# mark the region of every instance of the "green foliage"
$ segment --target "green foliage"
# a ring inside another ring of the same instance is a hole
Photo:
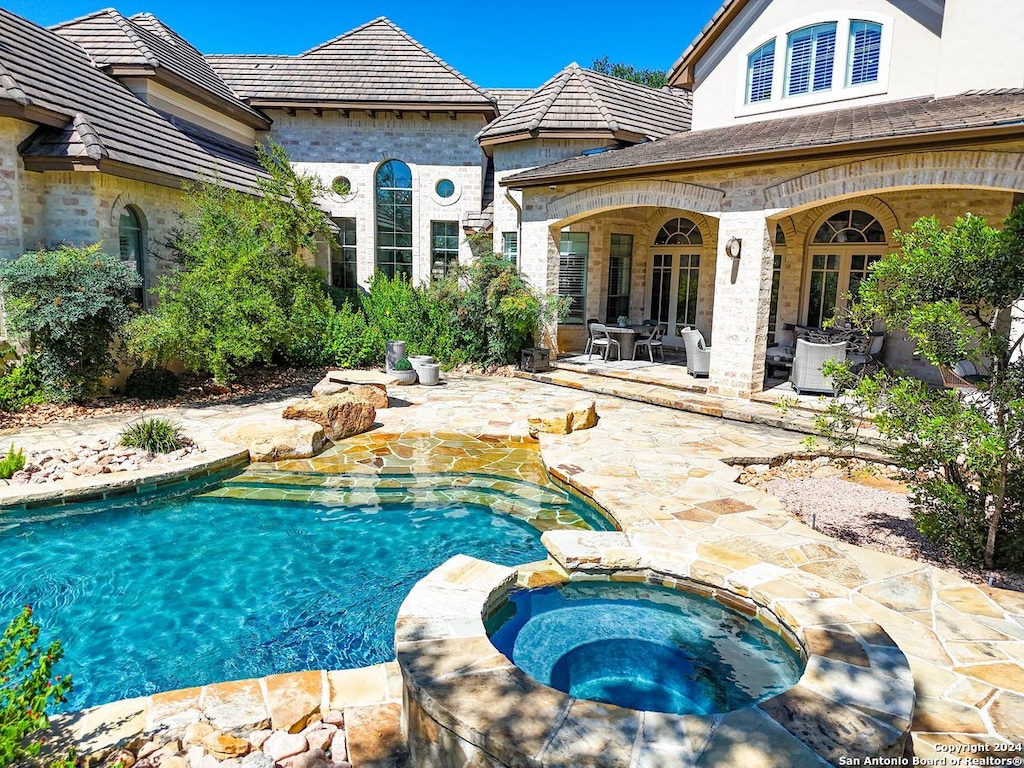
[[[46,398],[41,381],[32,356],[28,355],[8,369],[0,377],[0,411],[12,412],[20,410],[29,405],[45,402]]]
[[[13,442],[8,452],[0,461],[0,479],[9,479],[15,473],[23,469],[27,463],[23,451],[15,449]]]
[[[185,444],[183,437],[178,426],[166,419],[158,418],[148,418],[126,426],[120,433],[119,445],[141,449],[154,453],[170,453],[179,449]]]
[[[667,73],[663,70],[646,68],[638,69],[633,65],[621,62],[611,62],[607,55],[593,60],[590,69],[597,72],[657,89],[667,85]]]
[[[41,734],[48,726],[47,709],[54,704],[64,702],[72,687],[72,677],[53,676],[53,668],[60,660],[63,654],[61,643],[55,639],[44,651],[38,647],[39,626],[33,621],[31,608],[27,605],[20,614],[12,620],[0,638],[0,768],[23,764],[40,753],[42,743]],[[74,765],[74,756],[72,752],[67,757],[51,763],[54,768]]]
[[[177,358],[193,371],[213,374],[220,383],[232,380],[235,369],[255,363],[270,363],[276,354],[303,361],[318,355],[307,346],[325,327],[333,308],[320,273],[304,264],[299,255],[317,248],[317,238],[329,236],[324,213],[313,201],[325,191],[314,177],[295,173],[281,147],[273,145],[260,156],[269,177],[260,183],[260,195],[252,196],[211,183],[193,185],[186,190],[186,211],[173,243],[183,266],[162,280],[156,290],[159,302],[153,311],[137,318],[130,327],[129,351],[141,360],[161,364]]]
[[[855,427],[864,413],[872,412],[878,432],[893,442],[889,451],[898,464],[913,471],[915,517],[920,531],[944,546],[961,563],[988,567],[1024,565],[1024,362],[1013,359],[1024,338],[1011,334],[1010,308],[1020,298],[1024,279],[1024,207],[1017,207],[1001,233],[970,213],[944,228],[933,218],[920,219],[908,233],[895,233],[902,250],[881,260],[859,286],[859,301],[853,304],[853,319],[865,329],[878,317],[891,329],[903,330],[916,344],[917,350],[933,364],[951,366],[965,358],[989,370],[991,379],[974,390],[936,389],[907,376],[881,371],[846,380],[852,404],[832,403],[818,421],[819,429],[837,445],[856,443]]]
[[[402,358],[397,360],[393,367],[394,371],[409,371],[413,370],[413,366],[411,362],[408,358]]]
[[[165,368],[151,364],[141,366],[132,372],[127,379],[125,386],[125,394],[130,397],[146,400],[157,400],[175,397],[180,392],[180,384],[177,376]]]
[[[34,360],[34,368],[48,397],[59,400],[79,400],[101,394],[101,378],[114,373],[115,365],[111,350],[115,338],[130,317],[129,305],[140,282],[139,274],[116,258],[100,251],[100,244],[79,248],[62,245],[53,250],[25,254],[16,260],[0,264],[0,288],[5,300],[9,328],[14,335],[22,339]]]

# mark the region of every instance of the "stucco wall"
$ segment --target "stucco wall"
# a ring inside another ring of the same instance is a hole
[[[972,90],[1024,87],[1024,46],[1021,41],[1024,28],[1024,3],[1014,0],[946,0],[936,88],[936,96],[950,95]]]

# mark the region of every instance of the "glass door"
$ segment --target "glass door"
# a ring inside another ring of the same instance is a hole
[[[696,322],[700,261],[699,253],[653,253],[652,257],[651,302],[651,318],[662,323],[665,334],[663,341],[667,346],[683,347],[681,332],[683,328],[694,326]]]

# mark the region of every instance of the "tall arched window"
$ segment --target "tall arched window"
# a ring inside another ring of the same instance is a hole
[[[376,209],[376,268],[391,277],[401,274],[412,279],[412,206],[413,200],[411,171],[406,164],[398,160],[391,160],[379,165],[375,177]]]
[[[145,234],[139,212],[133,206],[126,206],[120,215],[118,227],[120,257],[125,262],[134,266],[142,278],[142,285],[137,289],[136,298],[140,305],[144,305],[146,279],[145,258]]]
[[[867,275],[870,267],[884,256],[887,249],[885,227],[871,214],[863,210],[847,209],[829,216],[816,230],[808,250],[809,279],[808,284],[806,322],[808,326],[819,327],[839,309],[846,306],[848,295],[855,296],[860,283]]]
[[[670,220],[663,225],[655,237],[651,251],[651,297],[648,314],[666,327],[665,344],[678,346],[682,344],[681,329],[695,325],[697,318],[699,277],[703,237],[697,225],[689,218],[679,217]]]

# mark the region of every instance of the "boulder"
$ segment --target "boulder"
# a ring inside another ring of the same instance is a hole
[[[251,460],[255,462],[297,458],[310,458],[321,451],[326,441],[324,429],[317,422],[275,417],[255,417],[235,422],[224,428],[218,434],[218,439],[246,447],[249,451]]]
[[[352,402],[359,402],[366,403],[378,409],[388,408],[388,398],[386,389],[363,384],[343,384],[324,378],[312,390],[312,397],[336,396],[344,396]]]
[[[542,410],[535,413],[528,417],[528,427],[530,435],[536,438],[540,433],[563,434],[590,428],[596,425],[597,421],[596,405],[594,400],[579,400],[575,401],[555,401],[549,404]]]
[[[201,744],[204,738],[215,731],[214,727],[208,722],[194,722],[187,724],[184,730],[183,741],[185,746],[192,746]]]
[[[336,441],[367,431],[373,425],[376,414],[375,408],[369,404],[350,401],[345,393],[302,400],[287,407],[281,415],[286,419],[306,420],[321,425],[328,439]]]
[[[263,745],[263,752],[270,756],[276,763],[286,758],[306,752],[308,745],[304,736],[300,734],[291,734],[280,730],[274,732]]]
[[[356,384],[376,387],[386,392],[388,387],[397,384],[398,380],[391,374],[378,371],[350,370],[333,370],[328,371],[325,378],[330,381],[342,384]]]

